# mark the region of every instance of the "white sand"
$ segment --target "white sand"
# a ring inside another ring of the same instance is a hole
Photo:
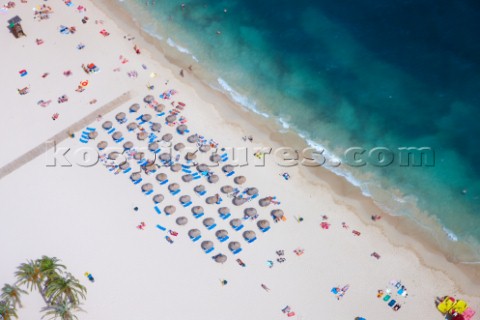
[[[204,178],[188,183],[181,182],[182,172],[174,173],[164,168],[170,181],[181,183],[182,194],[192,195],[193,205],[184,210],[177,199],[155,181],[155,175],[142,175],[144,182],[152,182],[155,193],[164,193],[165,199],[158,207],[174,204],[178,210],[173,216],[157,215],[151,197],[141,193],[140,185],[133,185],[128,174],[113,174],[100,164],[94,167],[46,168],[46,156],[40,156],[0,180],[1,212],[0,243],[4,244],[0,269],[1,284],[13,282],[15,268],[23,261],[46,255],[59,257],[89,290],[80,319],[276,319],[287,318],[280,310],[288,304],[296,314],[295,319],[352,319],[359,315],[369,319],[442,319],[434,305],[435,296],[453,294],[468,301],[478,310],[480,306],[480,297],[462,293],[466,288],[450,279],[445,273],[425,267],[412,250],[392,246],[380,228],[363,225],[352,206],[348,206],[326,186],[303,178],[309,171],[299,167],[284,169],[270,162],[264,167],[247,166],[235,168],[236,173],[248,177],[245,186],[257,186],[261,192],[258,199],[236,208],[224,193],[222,205],[207,205],[204,198],[194,194],[193,187],[200,183],[207,186],[207,195],[219,193],[222,185],[235,185],[219,168],[212,168],[221,178],[217,184],[209,184]],[[122,38],[126,33],[89,2],[83,1],[90,19],[85,25],[80,22],[82,15],[60,1],[28,2],[0,16],[3,24],[14,15],[19,14],[27,37],[15,40],[5,27],[0,34],[0,43],[6,43],[0,54],[4,63],[0,77],[3,123],[0,129],[3,150],[0,166],[5,165],[126,91],[132,91],[133,99],[91,124],[101,135],[86,145],[95,149],[98,141],[105,140],[112,146],[119,147],[101,127],[104,120],[111,120],[136,147],[147,146],[113,119],[118,112],[125,111],[130,123],[142,112],[149,112],[163,127],[159,137],[168,131],[188,146],[186,136],[180,136],[141,101],[148,93],[157,96],[167,88],[179,91],[172,100],[187,103],[184,114],[191,133],[199,133],[214,139],[222,146],[275,146],[266,133],[254,131],[254,145],[240,138],[253,132],[247,118],[231,117],[227,120],[215,107],[225,105],[216,100],[204,101],[193,88],[176,77],[179,69],[152,60],[141,41],[142,55],[135,55],[132,42]],[[254,221],[246,221],[243,231],[236,232],[218,216],[217,209],[222,206],[230,207],[233,217],[242,217],[245,207],[253,207],[272,224],[271,230],[262,235]],[[396,313],[375,296],[378,289],[385,289],[392,279],[400,280],[408,289],[409,297],[396,299],[405,305]],[[19,311],[20,319],[37,319],[43,304],[37,293],[24,298],[24,308]],[[243,251],[236,257],[229,252],[227,244],[218,242],[213,234],[221,228],[228,230],[231,239],[242,243]],[[192,227],[202,231],[202,240],[213,240],[216,250],[208,255],[201,251],[200,242],[192,243],[186,234]],[[194,204],[203,206],[207,217],[214,217],[218,226],[210,232],[190,213]],[[55,11],[48,21],[34,21],[32,7],[43,3],[50,5]],[[260,208],[257,200],[268,195],[276,195],[282,205]],[[156,228],[156,223],[179,232],[172,245],[166,242],[165,233]],[[278,208],[285,210],[287,221],[274,224],[269,211]],[[337,301],[330,288],[350,284],[350,289],[341,301]],[[79,142],[80,132],[59,145],[76,149],[86,146]],[[98,74],[86,75],[80,64],[94,62],[101,70]],[[240,234],[245,230],[254,230],[259,238],[249,245]],[[75,34],[61,35],[56,28],[61,24],[78,27]],[[215,263],[210,256],[220,252],[229,256],[225,264]],[[82,94],[74,91],[79,82],[87,78],[91,83]],[[329,216],[330,230],[322,230],[319,225],[324,214]],[[137,101],[142,107],[137,115],[128,113],[128,107]],[[189,223],[182,227],[175,225],[175,218],[187,215]],[[277,263],[275,250],[285,250],[285,263]],[[16,89],[31,85],[31,93],[19,96]],[[53,100],[49,107],[43,108],[35,104],[40,99]],[[60,105],[55,100],[66,93],[71,101]],[[92,285],[82,274],[90,271],[97,280]],[[137,79],[130,79],[125,73],[135,69],[139,75]],[[293,178],[286,182],[278,173],[288,171]],[[300,258],[292,252],[299,246],[306,250]],[[21,79],[17,71],[26,68],[30,74]],[[244,269],[234,261],[239,257],[248,265]],[[74,47],[81,41],[87,46],[81,52]],[[370,257],[373,250],[381,254],[380,261]],[[104,28],[111,33],[108,38],[98,34]],[[127,56],[129,63],[121,64],[119,55]],[[142,221],[147,224],[144,231],[135,228]],[[35,38],[42,38],[46,43],[37,47]],[[147,91],[147,82],[155,85],[155,91]],[[275,260],[273,268],[267,268],[266,260]],[[263,282],[272,290],[266,293],[260,286]],[[362,232],[359,238],[350,233],[354,229]],[[62,72],[71,69],[73,76],[65,77]],[[51,115],[60,112],[60,118],[53,122]],[[341,227],[342,221],[351,226],[348,231]],[[301,224],[293,218],[298,215],[305,219]],[[99,19],[106,21],[103,26],[94,24]],[[159,75],[154,79],[148,77],[152,71]],[[221,286],[220,279],[228,280],[227,286]],[[40,76],[45,72],[51,73],[45,80]],[[94,106],[87,103],[93,99],[99,100]],[[131,160],[134,172],[139,167]],[[169,111],[171,101],[164,101]],[[112,70],[121,67],[120,73]]]

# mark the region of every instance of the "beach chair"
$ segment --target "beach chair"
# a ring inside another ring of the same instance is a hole
[[[166,231],[166,228],[158,224],[155,226],[162,231]]]
[[[193,214],[193,216],[197,219],[202,218],[200,217],[204,216],[204,213],[203,212],[198,214]]]
[[[269,225],[269,227],[261,229],[260,228],[261,232],[263,232],[264,233],[270,230],[271,227]]]
[[[167,179],[165,180],[161,182],[160,181],[160,185],[164,185],[168,183],[170,181]]]
[[[87,127],[86,130],[91,131],[89,132],[96,131],[96,129],[91,127]]]
[[[145,166],[143,165],[147,164],[147,160],[145,159],[146,158],[142,159],[137,162],[140,166]]]
[[[239,231],[243,229],[244,227],[244,226],[242,223],[240,226],[232,228],[236,231]]]
[[[177,191],[169,192],[173,195],[176,195],[182,191],[179,189],[175,190]]]
[[[231,213],[227,213],[225,214],[220,214],[220,218],[224,220],[226,220],[231,217]]]
[[[161,148],[156,149],[158,150],[153,151],[153,153],[158,154],[161,150]]]
[[[140,121],[143,116],[143,114],[141,115],[134,120],[137,120],[138,121],[139,119]]]
[[[144,178],[140,178],[140,179],[132,182],[136,185],[140,183],[143,179]]]
[[[80,142],[85,144],[88,143],[89,140],[82,137],[82,138],[79,139]]]
[[[212,230],[213,229],[218,225],[214,223],[215,224],[210,225],[212,226],[207,227],[208,230]]]
[[[202,196],[206,194],[206,190],[205,190],[201,192],[198,192],[198,195]]]
[[[257,237],[255,237],[249,240],[247,240],[248,243],[252,243],[257,240]]]
[[[189,166],[184,164],[180,165],[182,166],[182,169],[188,169],[191,167]]]
[[[250,199],[252,199],[252,200],[256,198],[256,196],[257,198],[259,194],[257,193],[253,195]]]
[[[232,171],[228,173],[227,172],[226,176],[229,177],[235,174],[235,171]]]
[[[146,192],[145,191],[145,195],[149,195],[153,193],[153,189],[150,190]]]
[[[184,208],[185,208],[191,205],[192,203],[192,201],[189,201],[189,202],[182,204]]]
[[[195,242],[199,240],[200,238],[201,240],[201,235],[198,236],[194,238],[191,238],[192,242]]]
[[[218,238],[219,242],[223,243],[224,242],[228,240],[229,238],[229,236],[223,236],[225,237]]]
[[[214,249],[214,247],[212,247],[206,250],[203,251],[207,254],[211,253]]]
[[[159,113],[156,115],[160,117],[165,115],[165,112],[160,112],[162,113]]]
[[[231,252],[235,255],[242,251],[242,248],[239,248],[233,251]]]
[[[132,170],[130,166],[129,168],[128,168],[122,172],[125,174],[131,171]]]
[[[115,140],[116,143],[120,143],[120,142],[124,141],[124,137],[119,138],[121,139]]]
[[[154,207],[154,208],[157,213],[157,214],[161,214],[161,211],[159,207],[157,206]]]
[[[116,129],[113,127],[108,131],[107,132],[109,135],[113,133],[113,131],[114,133]]]
[[[182,169],[183,172],[189,174],[191,174],[191,170],[186,169]]]

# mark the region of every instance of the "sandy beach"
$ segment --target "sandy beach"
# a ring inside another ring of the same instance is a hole
[[[0,130],[3,151],[0,166],[1,221],[0,242],[5,244],[0,269],[1,283],[15,283],[14,271],[21,262],[45,255],[58,257],[89,290],[78,319],[284,319],[356,319],[443,319],[435,306],[435,297],[450,295],[468,302],[473,309],[480,310],[479,280],[480,270],[477,266],[460,266],[448,261],[434,246],[421,238],[400,219],[389,218],[352,186],[326,170],[301,166],[281,166],[273,151],[286,146],[300,151],[306,145],[292,133],[281,133],[275,125],[237,106],[220,93],[202,85],[195,72],[166,58],[149,36],[139,34],[133,23],[110,2],[98,7],[88,0],[69,6],[63,1],[30,1],[0,12],[3,69],[0,75],[3,123]],[[22,298],[24,307],[18,310],[19,319],[41,318],[42,298],[32,293]],[[7,21],[18,14],[26,36],[17,39],[9,31]],[[377,294],[379,290],[389,291],[401,309],[395,311]],[[52,11],[45,20],[34,13],[44,4]],[[190,231],[196,229],[202,234],[200,240],[192,241]],[[222,242],[217,236],[220,230],[227,231],[229,239]],[[247,242],[246,231],[254,231],[257,240]],[[215,149],[220,157],[218,163],[210,161]],[[84,275],[85,271],[96,276],[93,284]],[[377,214],[384,218],[373,223],[369,217]],[[58,150],[70,150],[64,155],[54,151],[52,139]],[[215,262],[218,255],[227,257],[224,263]],[[203,195],[195,191],[200,184],[206,190]],[[203,216],[195,218],[193,208],[203,212]],[[208,170],[199,170],[196,164],[207,164]],[[234,230],[234,218],[244,226]],[[166,174],[168,182],[160,182],[160,173]],[[154,203],[154,196],[161,194],[162,202]],[[271,149],[273,154],[261,155],[261,150]],[[192,161],[185,160],[188,152],[194,154]],[[175,182],[180,191],[170,192]],[[21,96],[18,91],[25,88],[29,92]],[[174,148],[179,142],[185,146],[179,150]],[[140,173],[141,181],[137,182],[134,173]],[[186,224],[178,222],[180,217],[186,217]],[[207,254],[202,246],[213,247]],[[222,216],[219,212],[230,212],[230,216]]]

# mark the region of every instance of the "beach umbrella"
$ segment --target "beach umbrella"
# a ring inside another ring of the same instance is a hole
[[[154,108],[155,111],[160,113],[161,112],[165,109],[165,105],[161,104],[157,104],[159,105],[155,105]]]
[[[128,141],[124,143],[123,146],[124,149],[127,150],[131,149],[133,147],[133,143],[130,141]]]
[[[149,104],[155,100],[154,96],[150,95],[148,95],[144,97],[144,102]]]
[[[160,182],[162,182],[166,180],[167,180],[168,177],[167,176],[165,173],[160,173],[156,175],[156,180]]]
[[[136,173],[132,173],[130,176],[130,178],[132,181],[136,181],[140,179],[141,178],[141,174],[137,172]]]
[[[164,208],[164,212],[168,215],[171,215],[175,213],[176,211],[176,207],[172,205],[169,205]]]
[[[201,145],[199,148],[200,151],[205,153],[206,152],[210,151],[211,148],[210,145],[208,145],[204,144],[206,145]]]
[[[203,172],[209,171],[209,166],[203,163],[198,165],[197,165],[196,169],[198,170],[196,171]]]
[[[200,214],[204,212],[204,211],[203,207],[199,206],[195,206],[192,208],[192,212],[195,214]]]
[[[168,123],[172,123],[176,121],[177,117],[174,115],[170,115],[166,117],[166,122]]]
[[[246,201],[247,203],[247,199],[238,197],[235,197],[232,201],[232,203],[236,206],[238,206],[243,205]]]
[[[160,154],[160,160],[165,161],[170,161],[171,159],[171,154],[169,153],[165,153],[167,152]]]
[[[222,229],[217,231],[216,230],[215,236],[220,239],[225,237],[228,236],[228,232],[226,230]]]
[[[230,211],[230,209],[226,207],[222,207],[218,209],[218,212],[221,214],[228,214]]]
[[[284,214],[283,210],[279,209],[278,209],[271,211],[271,215],[276,219],[281,219],[284,215]]]
[[[168,187],[169,191],[173,192],[179,189],[180,187],[181,186],[177,183],[170,183]]]
[[[261,229],[264,229],[269,227],[270,225],[268,221],[266,220],[261,220],[257,222],[257,226]]]
[[[107,130],[111,129],[113,125],[111,121],[105,121],[102,125],[102,127],[106,130]]]
[[[193,179],[193,175],[191,174],[186,174],[182,176],[182,180],[185,182],[191,182]]]
[[[182,195],[179,199],[179,200],[182,204],[187,203],[191,201],[191,197],[188,195]]]
[[[257,192],[259,192],[257,188],[253,187],[252,188],[248,188],[247,193],[247,195],[253,196],[254,195],[259,193]]]
[[[194,191],[198,193],[205,191],[205,186],[203,185],[198,185],[194,187]]]
[[[88,134],[89,139],[93,139],[92,140],[96,138],[98,136],[98,132],[97,131],[93,131]]]
[[[126,118],[126,114],[124,112],[120,112],[116,115],[115,119],[116,117],[116,120],[120,122]]]
[[[221,156],[220,155],[215,153],[216,154],[212,154],[210,158],[210,159],[212,162],[217,163],[221,160]]]
[[[227,260],[227,256],[226,256],[222,254],[219,254],[213,257],[213,259],[218,263],[222,263],[222,264],[226,262]]]
[[[238,176],[234,178],[234,182],[237,184],[241,185],[245,183],[246,181],[246,177],[244,176]]]
[[[218,175],[212,174],[214,175],[211,175],[208,179],[208,180],[210,183],[214,183],[218,182],[219,178]]]
[[[180,164],[178,163],[174,164],[169,168],[174,172],[177,172],[181,170],[182,168]]]
[[[156,194],[155,196],[154,194],[153,201],[156,203],[160,203],[164,200],[164,196],[161,194]]]
[[[187,140],[189,143],[194,143],[198,141],[198,135],[196,134],[192,135],[187,138]]]
[[[188,130],[188,127],[186,125],[182,124],[177,127],[177,132],[182,135]]]
[[[153,189],[153,185],[150,183],[146,183],[144,184],[143,184],[141,188],[143,190],[141,191],[147,192]]]
[[[146,131],[142,131],[137,134],[137,139],[143,141],[141,140],[145,140],[149,135]]]
[[[253,231],[249,230],[244,232],[242,233],[244,234],[242,234],[245,240],[246,239],[248,241],[253,239],[256,238],[256,233]]]
[[[147,122],[151,120],[152,116],[149,114],[143,114],[141,118],[142,121]]]
[[[242,221],[240,219],[234,218],[236,219],[232,219],[230,222],[230,225],[234,228],[236,228],[242,225]]]
[[[185,154],[185,158],[188,162],[189,161],[196,159],[196,154],[191,152],[187,152],[186,156]]]
[[[206,203],[209,204],[213,204],[217,202],[218,201],[218,197],[216,194],[215,196],[211,196],[206,198]]]
[[[145,156],[146,155],[142,152],[136,152],[133,157],[134,157],[134,159],[138,161],[143,159]]]
[[[177,218],[176,221],[177,225],[178,225],[182,226],[187,224],[188,222],[188,221],[187,217],[182,216],[182,217]]]
[[[200,230],[196,229],[191,229],[190,231],[189,229],[188,236],[191,238],[195,238],[201,235],[201,234]]]
[[[129,161],[127,161],[123,162],[123,163],[119,165],[119,167],[121,170],[125,170],[129,168],[130,166],[128,162]]]
[[[245,216],[248,216],[250,218],[255,217],[257,214],[257,210],[254,208],[246,208],[244,211]]]
[[[102,141],[98,143],[97,146],[98,149],[101,150],[105,149],[108,145],[108,143],[106,141]]]
[[[208,228],[209,227],[215,224],[215,220],[212,218],[210,217],[203,220],[203,225]]]
[[[162,127],[160,123],[154,122],[153,124],[152,122],[151,130],[154,132],[159,132],[161,131],[161,127]]]
[[[267,198],[263,198],[259,200],[259,204],[261,207],[265,207],[271,204],[271,198],[269,197],[265,197]]]
[[[133,113],[133,112],[137,112],[140,108],[140,105],[137,103],[135,103],[131,105],[129,109],[129,111]]]
[[[241,248],[241,244],[240,243],[236,241],[233,241],[228,244],[228,248],[233,252]]]
[[[148,149],[151,151],[155,151],[159,148],[159,144],[156,142],[152,142],[154,143],[149,144]]]
[[[178,143],[174,145],[174,149],[175,151],[179,151],[185,148],[185,145],[182,143]]]
[[[207,250],[211,249],[214,246],[212,241],[210,241],[206,240],[208,241],[203,241],[201,244],[201,248],[206,251]]]
[[[123,135],[120,131],[115,131],[117,132],[114,132],[112,136],[113,140],[116,140],[114,141],[121,139]]]
[[[128,130],[131,131],[135,130],[138,126],[138,124],[136,122],[132,122],[128,124],[127,127]]]
[[[221,192],[225,193],[226,194],[231,193],[233,191],[233,187],[229,185],[226,185],[221,187]]]
[[[108,155],[108,159],[112,160],[116,160],[120,154],[118,152],[114,151],[110,152]]]
[[[226,165],[222,167],[222,171],[226,173],[229,173],[233,171],[234,169],[235,168],[231,165]]]
[[[166,134],[162,136],[162,140],[166,142],[170,142],[173,138],[173,135],[169,133]]]

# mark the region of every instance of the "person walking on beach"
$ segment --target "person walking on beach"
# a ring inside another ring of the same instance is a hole
[[[269,292],[270,290],[265,284],[261,284],[261,286],[265,291]]]

